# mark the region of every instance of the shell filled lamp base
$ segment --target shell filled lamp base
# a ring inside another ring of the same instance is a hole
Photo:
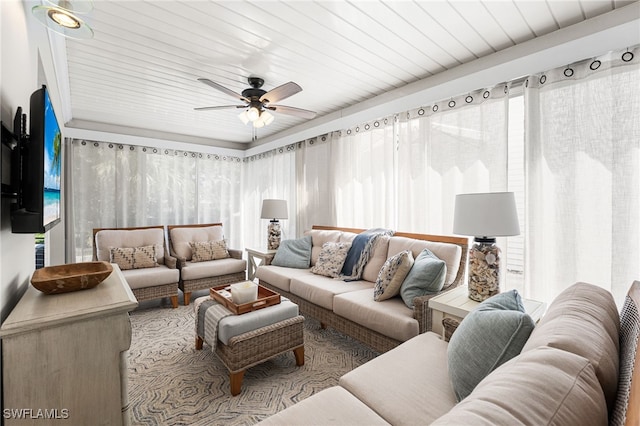
[[[40,291],[46,294],[58,294],[94,288],[107,278],[112,273],[113,268],[110,263],[102,261],[97,261],[93,262],[85,262],[52,266],[42,268],[35,271],[31,279],[31,284]]]
[[[500,292],[500,270],[501,252],[499,248],[495,243],[495,238],[475,238],[474,242],[469,252],[469,273],[468,294],[470,299],[481,302]]]

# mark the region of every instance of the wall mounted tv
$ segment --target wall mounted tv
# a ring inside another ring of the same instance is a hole
[[[21,138],[18,149],[17,161],[12,161],[12,169],[18,166],[20,173],[17,200],[17,206],[11,213],[12,233],[43,233],[60,222],[62,139],[61,131],[46,87],[43,86],[31,95],[30,104],[29,135]]]

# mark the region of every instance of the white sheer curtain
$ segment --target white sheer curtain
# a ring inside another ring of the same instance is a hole
[[[70,149],[71,197],[68,222],[73,224],[66,229],[74,243],[68,246],[68,258],[77,261],[86,261],[92,259],[92,228],[121,227],[201,223],[206,222],[222,222],[225,228],[225,235],[231,247],[239,247],[241,242],[240,201],[236,191],[240,186],[241,162],[239,158],[204,158],[206,154],[79,140],[72,140]]]
[[[395,161],[396,129],[393,116],[362,124],[353,128],[341,131],[332,138],[330,156],[329,171],[333,179],[333,193],[337,223],[341,226],[361,228],[378,227],[395,228],[396,196]]]
[[[296,208],[297,204],[296,191],[296,150],[299,144],[294,144],[264,153],[245,158],[243,164],[242,187],[242,210],[243,238],[245,246],[249,247],[266,249],[268,220],[261,218],[262,199],[283,199],[287,201],[289,219],[280,220],[283,240],[297,237],[296,221]]]
[[[640,278],[640,65],[639,48],[555,69],[529,78],[525,87],[527,172],[526,289],[527,295],[536,299],[549,301],[561,291],[577,281],[586,281],[610,290],[620,304],[632,280]]]
[[[501,85],[490,89],[484,89],[402,114],[399,126],[398,169],[398,228],[415,232],[442,234],[452,234],[455,195],[461,193],[507,191],[508,95],[508,86]]]
[[[329,134],[307,140],[296,150],[297,218],[297,228],[299,236],[314,225],[338,226],[334,200],[334,179],[330,169],[333,134]]]

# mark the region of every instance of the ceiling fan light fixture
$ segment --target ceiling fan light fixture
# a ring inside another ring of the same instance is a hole
[[[76,13],[82,13],[88,11],[92,6],[91,1],[77,2],[62,0],[56,3],[50,1],[45,5],[37,5],[32,8],[32,13],[39,22],[51,30],[66,37],[80,39],[88,39],[93,37],[93,31],[90,26],[77,16]],[[83,7],[74,8],[75,2],[79,5],[83,5]]]
[[[243,123],[243,124],[247,125],[250,121],[248,117],[248,114],[246,110],[243,111],[243,112],[238,115],[238,116]]]
[[[254,122],[259,119],[260,115],[260,111],[257,107],[253,106],[251,106],[247,111],[247,117],[249,121]]]
[[[263,124],[267,125],[271,124],[274,120],[274,116],[267,111],[265,111],[267,110],[263,111],[260,117],[260,119],[265,123]]]

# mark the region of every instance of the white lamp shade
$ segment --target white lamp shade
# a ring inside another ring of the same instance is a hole
[[[454,234],[478,237],[494,237],[519,235],[520,231],[515,202],[514,192],[496,192],[490,193],[457,194],[455,204],[453,232]]]
[[[261,219],[288,219],[288,213],[287,204],[286,200],[272,199],[264,199],[262,204]]]

